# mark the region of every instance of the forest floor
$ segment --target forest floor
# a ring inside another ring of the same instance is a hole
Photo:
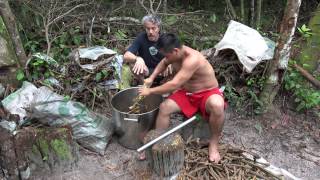
[[[276,166],[287,170],[295,176],[304,179],[320,179],[320,124],[319,119],[311,115],[302,114],[298,114],[291,111],[284,111],[279,108],[275,108],[275,110],[262,116],[253,116],[251,117],[240,115],[229,108],[223,131],[222,142],[257,153],[271,163]],[[148,168],[147,161],[137,161],[138,155],[136,151],[127,149],[118,144],[116,138],[113,138],[107,148],[104,156],[98,155],[83,149],[81,151],[81,157],[77,167],[71,171],[63,173],[58,173],[50,175],[35,175],[30,179],[72,180],[82,180],[93,179],[97,180],[108,179],[160,179]]]

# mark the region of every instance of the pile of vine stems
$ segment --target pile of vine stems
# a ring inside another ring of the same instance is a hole
[[[261,167],[256,162],[245,157],[242,153],[246,151],[226,145],[222,145],[219,149],[220,155],[222,156],[222,160],[217,164],[208,162],[208,149],[207,145],[201,147],[198,143],[190,142],[186,144],[185,153],[185,162],[184,169],[180,175],[178,179],[189,180],[211,179],[219,180],[223,180],[228,179],[232,180],[263,179],[267,180],[270,179],[282,179],[276,176],[265,170]]]

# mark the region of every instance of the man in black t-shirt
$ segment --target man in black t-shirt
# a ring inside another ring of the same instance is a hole
[[[143,17],[142,21],[145,31],[140,33],[136,38],[131,45],[127,50],[124,55],[124,62],[129,63],[131,66],[132,71],[139,82],[137,83],[141,84],[143,83],[143,79],[151,74],[157,65],[164,57],[164,56],[160,54],[155,46],[159,38],[160,34],[160,27],[161,21],[159,17],[152,15],[148,15]],[[172,73],[171,67],[162,75],[166,76],[167,74]]]

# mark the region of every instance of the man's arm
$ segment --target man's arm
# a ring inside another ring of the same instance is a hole
[[[166,70],[166,69],[169,64],[166,59],[167,58],[163,58],[158,64],[151,75],[148,77],[153,80],[152,81],[161,73]]]
[[[178,89],[179,88],[189,80],[197,69],[198,69],[199,65],[195,59],[190,58],[185,60],[186,63],[182,64],[182,66],[178,73],[175,75],[173,79],[162,85],[157,87],[151,88],[149,90],[151,95],[152,94],[163,94],[173,92],[173,91]]]
[[[148,70],[147,66],[146,66],[143,58],[136,55],[134,54],[137,54],[139,49],[141,46],[141,34],[139,34],[137,38],[136,38],[128,49],[125,53],[124,56],[124,62],[127,63],[134,63],[134,65],[133,70],[132,68],[134,74],[142,74],[143,72]]]
[[[124,55],[124,62],[127,63],[135,63],[138,56],[137,56],[131,52],[130,51],[126,51]]]

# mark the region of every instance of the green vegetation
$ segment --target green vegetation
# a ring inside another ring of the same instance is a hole
[[[288,90],[292,92],[295,98],[294,100],[297,105],[296,110],[299,111],[305,110],[317,107],[320,107],[320,91],[313,88],[301,74],[296,69],[291,66],[295,63],[297,63],[295,61],[291,61],[289,65],[288,71],[285,77],[285,83],[284,85],[286,90]],[[307,69],[308,65],[304,64],[304,66],[303,67]],[[317,79],[320,80],[320,76],[318,76]]]
[[[84,9],[78,9],[74,14],[67,18],[63,18],[52,25],[49,30],[49,37],[51,41],[51,49],[48,55],[54,59],[61,67],[69,62],[68,56],[72,50],[81,47],[101,45],[114,50],[122,54],[139,32],[143,31],[143,27],[136,21],[125,20],[107,21],[109,17],[129,17],[138,21],[146,14],[146,10],[136,1],[126,1],[126,5],[122,6],[123,1],[109,0],[96,0],[97,6],[89,6],[85,8],[86,11],[91,13],[89,17],[84,13],[82,13]],[[158,12],[162,20],[161,32],[172,32],[177,34],[183,43],[200,51],[208,48],[212,48],[223,36],[226,30],[228,22],[232,19],[229,10],[224,1],[178,1],[168,1],[166,13],[161,5]],[[243,73],[243,68],[235,72],[226,70],[229,66],[221,69],[221,73],[217,75],[219,79],[220,84],[226,85],[225,95],[230,105],[235,107],[239,110],[251,109],[250,113],[261,114],[261,102],[257,99],[265,80],[264,76],[265,72],[260,70],[251,74],[247,74]],[[25,4],[15,4],[13,6],[20,21],[20,30],[26,51],[29,56],[40,52],[46,54],[46,50],[48,46],[46,39],[42,16],[38,14],[31,8],[26,7]],[[286,3],[285,1],[263,1],[261,15],[261,22],[258,31],[264,36],[275,41],[278,37],[277,31],[278,25]],[[17,72],[17,79],[30,81],[47,79],[51,77],[59,76],[59,72],[52,65],[42,58],[36,57],[31,60],[28,67],[28,73],[23,71],[22,69]],[[318,34],[308,23],[308,19],[304,18],[298,22],[298,26],[297,30],[303,38],[309,40]],[[231,1],[234,7],[238,20],[245,24],[249,24],[250,7],[249,3],[245,3],[244,16],[240,18],[241,14],[240,1]],[[312,98],[317,97],[316,93],[311,92],[302,94],[307,97],[297,99],[301,104],[298,109],[302,110],[309,107],[317,107],[317,102]],[[290,68],[286,78],[286,87],[296,95],[300,94],[295,89],[292,84],[296,84],[298,73]],[[115,74],[110,74],[106,69],[102,69],[93,75],[93,81],[100,82]],[[309,64],[304,62],[314,58],[314,49],[308,50],[302,52],[301,64]],[[300,9],[300,14],[305,14],[309,15],[315,9],[310,2],[304,6],[313,8]],[[126,66],[123,70],[122,78],[126,80],[130,80],[127,71]],[[120,85],[120,89],[130,86],[125,82]],[[92,25],[92,12],[97,17]],[[92,90],[96,97],[101,95],[93,89]],[[82,81],[81,77],[76,77],[73,81]],[[64,84],[72,84],[66,77]],[[67,95],[66,99],[75,98],[71,95]],[[147,9],[149,6],[149,2],[145,1]],[[230,78],[230,80],[220,80],[226,77]],[[38,7],[46,7],[45,3]],[[37,1],[29,1],[34,3],[38,5]],[[262,68],[266,68],[266,63]],[[219,77],[222,73],[224,77]],[[313,40],[311,43],[318,42]],[[43,9],[45,13],[47,9]]]
[[[63,160],[70,160],[72,156],[70,150],[70,149],[67,143],[65,141],[67,140],[61,139],[53,139],[55,140],[51,140],[50,144],[52,148],[58,157],[62,159]]]

